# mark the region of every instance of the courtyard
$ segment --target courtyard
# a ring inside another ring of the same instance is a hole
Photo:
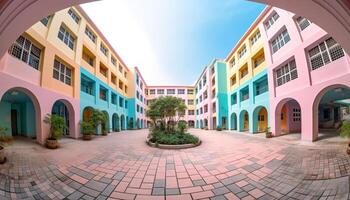
[[[91,141],[74,140],[67,138],[61,140],[61,148],[54,150],[49,150],[27,139],[16,138],[15,142],[5,149],[9,159],[6,164],[0,166],[0,199],[177,199],[185,200],[190,199],[349,199],[349,188],[350,158],[345,152],[345,141],[330,142],[323,141],[312,143],[302,143],[293,136],[278,137],[267,140],[260,135],[249,135],[244,133],[209,131],[191,129],[190,132],[200,137],[203,143],[199,147],[181,150],[164,150],[148,147],[145,142],[148,130],[127,131],[120,133],[112,133],[108,136],[97,136]]]

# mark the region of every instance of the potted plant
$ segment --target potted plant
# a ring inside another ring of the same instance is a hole
[[[83,138],[83,140],[90,140],[92,139],[92,135],[95,133],[95,129],[92,122],[88,121],[81,121],[81,124],[80,122]]]
[[[50,149],[55,149],[59,147],[58,139],[59,139],[63,136],[64,130],[66,127],[65,121],[64,118],[58,115],[52,114],[54,115],[48,114],[45,119],[44,122],[50,125],[50,130],[48,139],[46,141],[46,146]]]
[[[343,121],[341,126],[340,129],[340,136],[343,137],[348,138],[349,140],[348,142],[347,153],[350,154],[350,122],[348,121]]]
[[[102,135],[107,135],[106,126],[107,117],[106,116],[104,113],[97,109],[94,109],[92,112],[92,114],[90,120],[92,123],[94,128],[97,129],[100,125],[101,127]]]
[[[12,137],[8,136],[6,136],[6,134],[7,128],[0,127],[0,164],[4,164],[6,161],[7,160],[5,154],[4,150],[4,146],[8,143],[12,141]]]
[[[272,138],[272,132],[270,131],[270,127],[266,127],[265,130],[266,139],[267,138]]]
[[[221,126],[217,126],[216,129],[218,131],[222,131],[222,127]]]

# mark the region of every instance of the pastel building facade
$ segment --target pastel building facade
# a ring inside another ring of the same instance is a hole
[[[262,33],[260,25],[263,17],[266,12],[265,10],[255,21],[238,42],[226,59],[227,65],[227,74],[228,106],[228,110],[230,118],[229,123],[229,129],[244,132],[250,132],[252,133],[265,131],[265,130],[269,125],[269,94],[268,87],[267,64],[265,60],[265,52],[263,39],[261,35]]]
[[[79,6],[65,9],[47,17],[35,24],[20,36],[9,49],[7,54],[0,60],[0,69],[1,85],[0,89],[1,103],[0,126],[7,128],[7,134],[15,136],[23,136],[37,139],[38,143],[43,144],[48,136],[49,132],[49,126],[42,122],[48,114],[57,114],[65,118],[67,129],[64,134],[75,139],[80,136],[79,122],[89,117],[89,108],[98,108],[109,116],[108,129],[112,132],[113,124],[113,115],[118,114],[120,118],[119,126],[123,129],[126,125],[126,120],[128,113],[127,102],[130,97],[128,87],[131,77],[129,70],[108,42],[85,13]]]
[[[148,86],[146,91],[147,99],[148,104],[149,104],[155,99],[164,96],[173,96],[179,98],[184,102],[187,107],[187,108],[182,119],[186,121],[189,127],[193,128],[194,126],[195,128],[195,116],[194,87],[192,86]]]
[[[222,128],[227,129],[228,125],[228,118],[227,95],[226,66],[226,62],[219,59],[214,59],[210,65],[206,66],[197,80],[195,84],[196,110],[196,128],[201,128],[216,129],[218,126]]]
[[[276,135],[280,135],[284,133],[297,132],[301,133],[301,139],[307,141],[314,141],[318,139],[324,129],[335,129],[339,127],[340,122],[344,117],[346,113],[341,113],[348,108],[350,78],[349,69],[350,71],[349,57],[338,43],[327,33],[319,27],[308,20],[302,17],[278,8],[269,7],[259,26],[264,40],[264,45],[268,70],[268,80],[270,100],[270,122],[272,132]]]
[[[139,129],[143,128],[147,128],[149,125],[149,121],[146,115],[148,105],[147,104],[148,100],[147,99],[147,94],[146,94],[148,86],[147,86],[146,82],[142,76],[142,75],[137,67],[135,67],[134,70],[134,83],[131,89],[134,91],[134,98],[132,98],[131,103],[133,108],[130,108],[129,112],[132,117],[129,121],[130,128],[134,128],[134,127]]]

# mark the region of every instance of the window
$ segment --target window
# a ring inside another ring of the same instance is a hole
[[[254,68],[256,68],[262,64],[265,60],[264,54],[262,52],[262,54],[253,59]]]
[[[311,68],[313,70],[317,69],[325,65],[342,57],[345,55],[343,50],[341,46],[332,38],[330,38],[322,42],[315,47],[308,51]]]
[[[236,59],[234,57],[231,62],[231,68],[233,68],[234,67],[236,63]]]
[[[258,121],[265,121],[265,116],[263,115],[258,115]]]
[[[34,45],[31,41],[26,38],[22,36],[20,36],[13,44],[10,48],[9,50],[9,54],[21,60],[29,65],[35,69],[39,69],[41,53],[41,49]]]
[[[272,16],[265,22],[265,26],[267,30],[278,20],[279,16],[275,11]]]
[[[203,76],[203,87],[207,82],[207,77],[205,76]]]
[[[155,94],[155,89],[150,89],[150,94]]]
[[[71,85],[72,75],[72,70],[67,67],[67,66],[56,59],[54,60],[53,77],[54,78],[68,85]]]
[[[117,79],[116,74],[115,76],[112,72],[111,75],[111,81],[115,86],[117,82]]]
[[[284,31],[280,33],[280,34],[276,36],[276,38],[271,41],[272,52],[275,53],[284,46],[284,45],[290,41],[290,37],[287,30],[284,30]]]
[[[267,79],[265,79],[260,81],[256,83],[255,82],[255,86],[256,96],[257,96],[264,93],[268,91],[268,83]]]
[[[258,32],[254,34],[254,35],[250,40],[252,46],[260,39],[261,35],[260,31],[258,31]]]
[[[230,82],[231,86],[235,85],[236,83],[236,74],[235,74],[230,78]]]
[[[72,34],[68,31],[62,26],[61,26],[58,33],[58,38],[63,42],[71,49],[73,50],[74,49],[75,39]]]
[[[108,53],[108,50],[101,42],[100,46],[100,50],[106,57]]]
[[[125,100],[125,107],[127,110],[128,106],[128,102],[129,101]]]
[[[85,29],[85,33],[90,39],[93,43],[96,43],[96,36],[91,30],[91,28],[90,30],[87,26]]]
[[[82,58],[82,59],[86,62],[91,66],[93,67],[94,63],[94,58],[87,53],[88,52],[83,51]]]
[[[125,93],[128,93],[128,88],[125,84],[124,92],[125,90]]]
[[[187,94],[194,94],[194,93],[193,89],[187,89]]]
[[[215,88],[212,92],[212,98],[216,98],[216,93]]]
[[[112,56],[111,57],[111,63],[115,66],[117,66],[117,62],[115,58]]]
[[[144,83],[140,82],[140,87],[142,91],[143,89],[143,84]]]
[[[51,16],[48,16],[44,18],[39,21],[45,26],[48,26],[48,24],[50,20]]]
[[[247,67],[243,67],[240,71],[240,78],[244,78],[248,73],[248,67],[246,66]]]
[[[231,105],[233,105],[237,104],[237,94],[235,93],[231,95]]]
[[[90,95],[94,95],[94,84],[93,82],[83,75],[81,79],[81,91]]]
[[[119,72],[122,73],[123,73],[123,69],[122,65],[119,65]]]
[[[99,96],[101,100],[106,101],[107,101],[107,90],[101,87],[100,88]]]
[[[148,89],[145,89],[145,94],[148,95],[149,93],[148,94]]]
[[[185,94],[185,89],[178,89],[177,92],[178,90],[178,94]]]
[[[216,105],[215,101],[212,105],[213,111],[213,113],[216,113]]]
[[[111,103],[115,105],[117,105],[117,95],[113,94],[111,96]]]
[[[199,98],[199,100],[201,103],[203,99],[202,94]]]
[[[188,110],[188,115],[194,115],[194,110]]]
[[[70,9],[69,8],[68,13],[77,24],[79,23],[80,19],[80,17],[72,10],[74,9]]]
[[[208,107],[207,103],[204,107],[204,113],[207,113],[208,111]]]
[[[194,100],[188,99],[187,101],[188,105],[194,105]]]
[[[281,67],[276,70],[276,78],[277,86],[280,86],[288,82],[297,78],[298,78],[297,70],[295,60],[293,60],[291,61],[285,65]]]
[[[246,88],[241,90],[241,101],[244,101],[249,99],[249,88],[248,87]]]
[[[157,92],[157,94],[164,94],[164,89],[158,89]]]
[[[239,58],[241,58],[246,54],[247,50],[246,45],[245,45],[240,49],[238,55],[239,53]]]
[[[124,77],[127,78],[127,72],[124,72]]]
[[[136,91],[136,96],[138,100],[139,98],[139,91]]]
[[[108,69],[104,64],[100,63],[100,72],[103,76],[107,77],[108,73]]]
[[[136,111],[139,112],[140,108],[140,106],[138,104],[137,107]]]
[[[203,95],[204,99],[207,99],[208,95],[207,89],[206,91],[204,91]]]
[[[124,88],[124,84],[120,79],[119,81],[119,87],[122,91]]]
[[[301,109],[299,108],[293,108],[293,122],[300,122],[301,120]]]
[[[300,18],[299,16],[296,20],[301,31],[303,31],[305,29],[311,24],[309,20],[305,18],[300,16]]]
[[[167,94],[175,94],[175,89],[167,89]]]
[[[212,80],[212,86],[216,85],[215,84],[215,76]]]
[[[214,74],[215,72],[215,68],[214,67],[215,66],[211,67],[211,74]]]
[[[123,103],[124,105],[124,99],[121,97],[119,97],[119,107],[124,107]]]
[[[201,106],[200,110],[200,114],[203,114],[203,108]]]

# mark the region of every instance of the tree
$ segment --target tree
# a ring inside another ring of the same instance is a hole
[[[166,133],[173,133],[175,130],[175,124],[177,124],[179,120],[183,117],[187,108],[182,99],[176,97],[170,96],[164,96],[166,97],[161,97],[154,100],[150,105],[148,110],[147,111],[146,115],[151,119],[153,123],[155,128],[159,128],[164,127]],[[157,125],[159,121],[160,125]]]

